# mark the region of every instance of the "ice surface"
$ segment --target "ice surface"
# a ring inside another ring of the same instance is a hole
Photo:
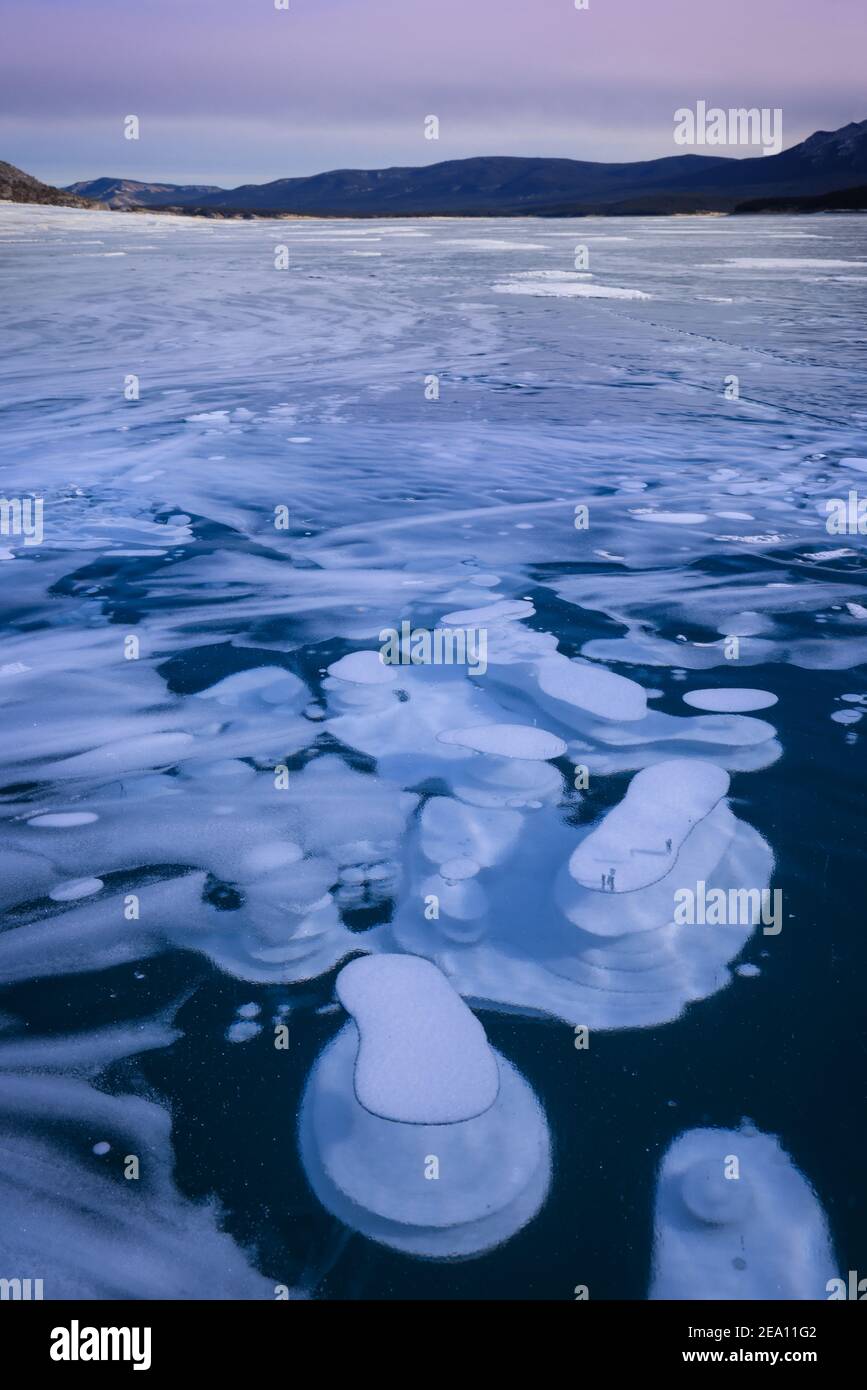
[[[731,984],[756,924],[707,929],[673,923],[673,890],[704,879],[709,889],[769,885],[775,853],[749,822],[783,827],[774,807],[799,763],[804,708],[812,709],[811,757],[859,736],[838,703],[867,655],[861,537],[829,542],[823,504],[865,470],[854,265],[863,259],[862,224],[846,216],[822,222],[828,273],[785,254],[801,232],[788,219],[460,222],[345,227],[319,221],[280,225],[293,247],[293,275],[273,276],[273,226],[4,206],[4,495],[46,497],[45,540],[38,550],[3,535],[6,624],[1,683],[0,981],[24,995],[45,978],[77,1004],[96,992],[113,1015],[65,1045],[76,1094],[39,1089],[52,1049],[3,999],[1,1024],[24,1125],[8,1171],[61,1175],[9,1200],[20,1230],[35,1209],[38,1258],[56,1219],[63,1233],[49,1264],[73,1291],[154,1290],[157,1250],[186,1292],[214,1265],[217,1290],[262,1289],[259,1274],[221,1231],[213,1208],[192,1207],[167,1179],[128,1215],[105,1169],[138,1140],[125,1127],[146,1089],[134,1065],[109,1081],[143,1094],[108,1096],[98,1065],[174,1040],[168,1022],[144,1022],[130,1004],[149,962],[292,991],[292,1028],[309,1043],[306,990],[317,1027],[330,1028],[331,975],[350,957],[438,970],[467,1005],[608,1030],[670,1024]],[[323,1053],[308,1087],[301,1141],[314,1189],[347,1225],[403,1250],[445,1256],[491,1248],[532,1218],[550,1181],[547,1132],[538,1102],[504,1057],[496,1056],[501,1091],[486,1112],[448,1125],[408,1124],[371,1115],[354,1094],[359,1031],[351,1021]],[[427,632],[462,627],[485,633],[488,665],[383,665],[380,633],[406,622]],[[221,1012],[213,1036],[238,1065],[257,1063],[276,1004],[258,1016]],[[748,681],[786,693],[773,724],[754,717]],[[738,978],[731,1006],[750,992],[757,1008],[775,987],[771,968],[756,986]],[[575,272],[568,240],[595,244],[592,279]],[[110,382],[140,371],[142,399],[129,403]],[[684,766],[685,802],[665,796],[669,765]],[[377,238],[378,267],[362,268],[346,253]],[[741,403],[724,402],[720,383],[729,369],[741,375]],[[373,1070],[373,1085],[403,1095],[402,1073]],[[112,1266],[106,1217],[118,1220],[120,1265]],[[626,801],[645,771],[659,794]],[[75,1214],[55,1194],[64,1186],[85,1195]],[[857,806],[857,786],[835,784],[834,797]],[[166,1137],[156,1171],[171,1174],[172,1146]],[[428,374],[439,375],[440,401],[424,398]],[[424,1178],[426,1156],[439,1155],[440,1179]],[[726,804],[727,774],[738,772],[737,799]],[[816,820],[834,820],[819,787]],[[793,351],[792,322],[811,350]],[[419,1043],[398,1060],[424,1063]]]
[[[170,1117],[166,1109],[138,1096],[105,1094],[69,1071],[87,1074],[110,1061],[171,1042],[174,1035],[164,1029],[138,1027],[69,1040],[55,1036],[26,1046],[0,1043],[0,1113],[5,1131],[0,1158],[0,1194],[4,1215],[0,1231],[0,1264],[11,1271],[40,1271],[46,1299],[273,1299],[273,1282],[259,1274],[231,1238],[220,1229],[219,1213],[210,1205],[197,1205],[181,1196],[174,1184]],[[136,1182],[124,1179],[125,1155],[138,1157],[141,1174]],[[77,1136],[71,1145],[64,1144],[57,1135],[65,1124]]]
[[[788,257],[736,257],[728,260],[724,265],[736,268],[755,269],[779,269],[783,270],[818,269],[867,268],[867,261],[856,261],[826,258]]]
[[[775,1138],[744,1125],[740,1130],[696,1129],[681,1135],[663,1157],[656,1196],[653,1276],[649,1297],[653,1299],[750,1300],[826,1300],[826,1284],[837,1272],[823,1213],[814,1192]]]
[[[441,244],[453,246],[466,250],[482,250],[537,251],[546,249],[544,243],[522,242],[511,241],[486,237],[480,238],[463,237],[465,238],[444,239]]]
[[[364,1108],[380,1118],[407,1124],[451,1124],[472,1119],[494,1105],[499,1089],[499,1071],[481,1025],[433,963],[412,956],[386,955],[356,960],[342,970],[335,985],[339,999],[354,1020],[360,1037],[354,1077],[355,1096]]]
[[[425,803],[420,820],[420,842],[423,853],[431,861],[440,865],[464,859],[486,868],[508,858],[515,848],[523,827],[523,819],[517,810],[497,807],[479,807],[445,797],[432,797]]]

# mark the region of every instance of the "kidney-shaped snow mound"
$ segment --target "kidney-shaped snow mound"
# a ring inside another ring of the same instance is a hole
[[[356,1023],[346,1026],[320,1055],[310,1074],[300,1111],[299,1137],[302,1160],[310,1184],[322,1204],[348,1226],[378,1242],[422,1257],[443,1258],[477,1255],[511,1237],[539,1212],[550,1183],[550,1140],[545,1116],[532,1090],[505,1058],[491,1049],[480,1026],[469,1027],[466,1007],[434,965],[383,955],[347,966],[338,978],[338,994],[355,1009]]]
[[[670,759],[638,771],[624,798],[580,844],[570,858],[569,871],[576,883],[588,889],[618,893],[634,892],[658,881],[672,869],[684,841],[697,824],[705,818],[728,792],[730,780],[725,770],[707,761],[688,759]]]
[[[450,1124],[474,1118],[493,1106],[499,1090],[499,1070],[481,1024],[433,963],[415,956],[388,955],[355,959],[341,971],[337,984],[338,997],[355,1022],[360,1038],[354,1076],[355,1098],[374,1115],[404,1124]]]

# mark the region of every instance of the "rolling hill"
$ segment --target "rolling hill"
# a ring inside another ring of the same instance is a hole
[[[114,208],[150,207],[202,199],[210,194],[224,192],[216,185],[175,185],[167,183],[148,183],[124,178],[104,177],[95,180],[78,182],[66,187],[65,192],[92,199],[97,199]]]
[[[0,161],[0,201],[5,201],[85,208],[103,205],[96,203],[90,198],[73,193],[46,184],[8,163]]]

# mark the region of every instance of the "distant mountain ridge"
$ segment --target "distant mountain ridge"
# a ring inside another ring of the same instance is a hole
[[[83,181],[68,185],[64,191],[87,198],[99,200],[114,208],[127,208],[139,206],[163,206],[174,199],[176,194],[197,198],[225,191],[214,185],[188,185],[180,186],[167,183],[148,183],[122,178],[103,177],[92,181]]]
[[[97,180],[70,185],[69,192],[103,199],[114,206],[128,206],[137,198],[139,205],[258,214],[290,213],[315,216],[524,215],[579,215],[585,213],[656,213],[702,211],[729,212],[745,200],[826,194],[867,183],[867,119],[833,132],[817,132],[800,144],[778,154],[738,158],[700,154],[680,154],[647,161],[615,163],[505,156],[477,157],[418,167],[397,167],[378,170],[336,170],[316,175],[281,179],[264,184],[248,184],[229,190],[183,185],[138,184],[130,180]]]
[[[341,217],[642,215],[753,210],[759,205],[773,212],[805,203],[804,210],[859,207],[841,196],[867,185],[867,119],[833,132],[819,132],[782,153],[738,158],[690,153],[631,163],[616,163],[506,156],[476,157],[417,167],[397,167],[378,170],[341,170],[225,189],[210,185],[181,185],[107,177],[76,182],[63,189],[53,189],[10,165],[0,163],[0,198],[14,201],[127,209],[173,210],[212,216],[334,216]]]

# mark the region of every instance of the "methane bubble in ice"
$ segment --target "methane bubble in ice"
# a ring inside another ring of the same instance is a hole
[[[563,740],[536,727],[501,724],[445,731],[438,736],[441,742],[503,757],[532,761],[556,758],[565,754],[567,745]]]
[[[663,1158],[656,1194],[653,1272],[649,1298],[659,1300],[813,1300],[827,1298],[826,1284],[837,1272],[824,1215],[814,1192],[775,1137],[745,1127],[739,1130],[699,1129],[686,1132],[673,1143]]]
[[[540,661],[536,670],[539,690],[554,711],[563,705],[572,705],[604,719],[620,719],[631,721],[643,718],[647,711],[645,691],[636,682],[591,663],[568,659],[556,654]]]
[[[771,707],[777,703],[777,696],[769,692],[757,689],[745,688],[720,688],[688,691],[683,696],[684,702],[693,707],[705,711],[727,713],[742,713]]]
[[[101,890],[104,885],[101,879],[95,878],[72,880],[59,884],[50,892],[49,897],[58,902],[72,901],[91,896]]]
[[[338,994],[354,1016],[322,1053],[310,1073],[298,1125],[302,1158],[312,1188],[324,1206],[348,1226],[387,1246],[428,1258],[471,1257],[504,1242],[530,1221],[544,1202],[550,1180],[550,1144],[546,1120],[534,1093],[510,1063],[488,1045],[482,1028],[433,964],[385,955],[350,964],[338,978]]]
[[[51,813],[33,817],[26,823],[32,827],[43,828],[67,828],[91,823],[97,819],[97,814],[90,812],[68,812],[64,813]]]

